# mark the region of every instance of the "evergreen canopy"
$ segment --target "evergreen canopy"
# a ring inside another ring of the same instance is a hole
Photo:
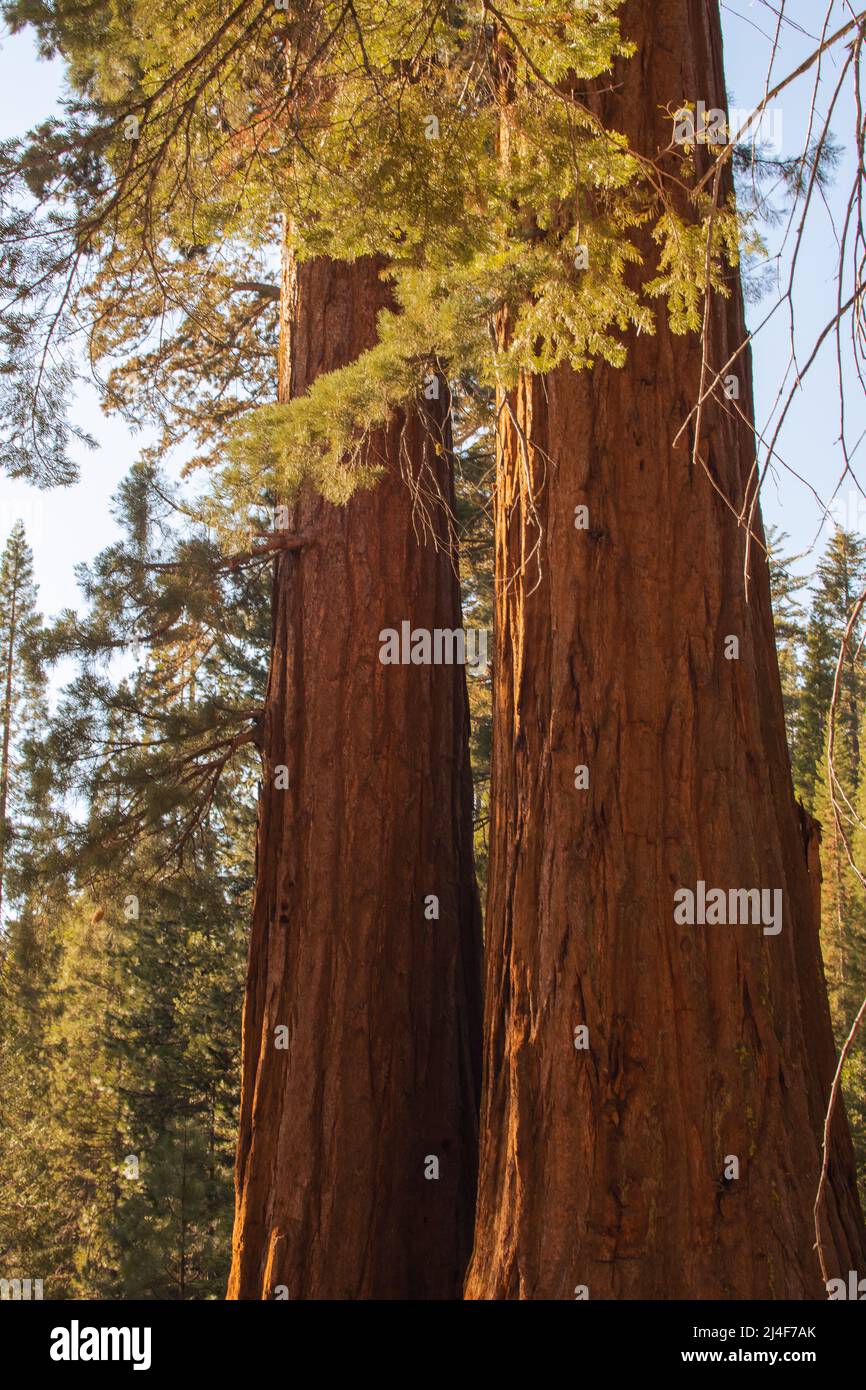
[[[520,371],[545,372],[565,361],[580,369],[599,357],[621,364],[626,330],[654,331],[653,297],[665,297],[676,329],[698,329],[707,279],[722,292],[744,228],[730,205],[714,207],[710,192],[689,195],[693,150],[671,146],[665,170],[634,153],[594,115],[587,86],[630,52],[618,29],[619,0],[597,0],[566,8],[555,0],[533,0],[512,13],[486,3],[410,5],[383,0],[298,5],[246,0],[227,13],[219,5],[37,3],[15,0],[4,9],[12,28],[34,25],[44,53],[64,55],[74,90],[63,115],[0,150],[0,263],[6,302],[4,389],[18,392],[6,455],[10,470],[48,481],[71,477],[70,430],[63,407],[81,334],[93,365],[107,363],[106,403],[136,421],[157,414],[169,443],[191,433],[210,463],[230,430],[230,459],[213,490],[209,519],[237,541],[253,510],[290,495],[304,478],[336,502],[376,475],[358,441],[394,409],[420,398],[430,369],[454,378],[469,374],[488,389],[513,385]],[[380,257],[393,284],[394,310],[381,313],[379,343],[350,367],[322,378],[305,397],[287,405],[267,403],[275,329],[273,268],[283,220],[294,256]],[[659,245],[659,274],[637,289],[628,268],[641,261],[637,232],[649,228]]]

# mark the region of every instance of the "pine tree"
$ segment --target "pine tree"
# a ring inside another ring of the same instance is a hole
[[[834,532],[818,565],[806,633],[794,774],[797,789],[810,811],[814,804],[836,669],[842,641],[852,609],[866,582],[866,540],[840,529]],[[838,738],[845,740],[849,751],[854,790],[859,780],[859,726],[863,708],[864,685],[861,667],[853,660],[864,626],[862,619],[852,635],[847,656],[842,668],[837,719]]]
[[[228,1268],[239,1073],[238,1056],[248,893],[234,894],[221,862],[226,851],[211,834],[208,857],[196,870],[152,886],[137,866],[145,886],[139,895],[114,896],[104,919],[114,918],[112,950],[119,987],[106,1017],[102,1043],[109,1065],[118,1117],[111,1154],[116,1196],[104,1224],[118,1261],[103,1292],[111,1296],[181,1299],[222,1297]]]
[[[87,800],[89,815],[71,823],[53,855],[43,854],[43,868],[99,873],[113,870],[152,839],[161,869],[184,859],[185,851],[211,813],[232,816],[239,783],[249,786],[257,768],[256,749],[268,644],[267,557],[245,556],[242,563],[223,562],[202,525],[189,523],[169,481],[151,462],[137,463],[118,491],[114,508],[122,538],[77,572],[85,610],[63,612],[45,634],[47,659],[73,658],[79,668],[75,679],[62,691],[36,769],[42,781],[51,776]]]
[[[58,1295],[63,1283],[63,1270],[71,1267],[73,1240],[69,1208],[58,1198],[58,1178],[65,1174],[56,1150],[58,1135],[52,1119],[51,1070],[48,1059],[47,1038],[51,1023],[49,991],[57,966],[59,928],[67,907],[63,893],[41,894],[30,891],[7,924],[0,974],[0,1172],[0,1257],[6,1278],[42,1279],[47,1296]]]
[[[2,1001],[4,1073],[1,1083],[4,1183],[0,1212],[7,1258],[46,1280],[46,1297],[219,1297],[225,1285],[230,1241],[243,966],[251,885],[256,762],[250,741],[234,741],[239,717],[247,725],[262,683],[268,605],[260,572],[210,566],[211,553],[202,534],[179,533],[167,482],[145,463],[133,469],[116,499],[122,539],[80,572],[86,606],[66,614],[46,633],[45,650],[78,663],[34,763],[34,777],[52,793],[39,802],[45,823],[28,828],[37,851],[23,882],[21,913],[11,922]],[[60,785],[73,802],[64,819],[52,803]],[[16,1215],[16,1202],[26,1205],[26,1221]]]
[[[793,569],[791,559],[782,552],[788,537],[773,527],[767,527],[767,548],[776,649],[778,658],[789,750],[792,762],[796,762],[799,734],[801,692],[799,676],[802,647],[805,639],[803,606],[798,597],[804,586],[804,581]]]
[[[817,571],[801,662],[799,738],[795,747],[794,767],[799,787],[821,825],[821,941],[836,1043],[842,1046],[866,992],[866,893],[850,860],[863,871],[866,842],[862,824],[866,801],[863,771],[866,686],[859,644],[864,626],[861,620],[852,632],[841,668],[835,718],[832,780],[829,765],[829,723],[834,684],[844,635],[855,603],[866,581],[866,545],[858,536],[837,529],[829,541]],[[844,1070],[843,1091],[856,1155],[862,1193],[866,1191],[866,1070],[862,1040],[857,1041]],[[815,745],[821,746],[820,757],[815,761]]]
[[[829,729],[816,777],[815,814],[821,826],[822,908],[822,950],[834,1023],[838,1034],[847,1019],[851,1021],[863,997],[860,985],[866,982],[860,977],[854,963],[862,948],[863,933],[866,928],[866,897],[850,865],[846,840],[853,856],[858,836],[859,807],[863,799],[858,787],[862,764],[856,768],[850,743],[837,732],[834,750],[832,787],[829,769]]]
[[[59,1205],[64,1209],[65,1260],[57,1263],[52,1271],[52,1291],[73,1298],[92,1297],[116,1287],[119,1252],[110,1225],[119,1194],[118,1154],[122,1107],[117,1089],[118,1073],[106,1046],[113,1002],[122,989],[112,937],[112,925],[87,893],[76,898],[61,924],[59,960],[46,1000],[50,1023],[46,1039],[46,1061],[49,1071],[49,1142],[40,1144],[40,1161],[50,1169],[57,1192],[48,1211],[40,1214],[50,1221]]]
[[[107,1001],[119,988],[103,929],[94,917],[94,903],[84,894],[41,893],[31,887],[19,917],[13,923],[3,977],[3,1072],[0,1078],[0,1150],[5,1180],[0,1191],[0,1231],[5,1267],[43,1281],[45,1298],[88,1297],[104,1286],[116,1261],[108,1227],[114,1192],[113,1134],[117,1108],[103,1042]]]
[[[13,527],[0,560],[0,915],[8,893],[9,879],[14,876],[20,831],[32,811],[33,797],[26,756],[26,742],[40,736],[46,713],[45,684],[40,651],[41,618],[37,610],[37,593],[33,575],[32,553],[26,541],[23,524],[19,521]]]
[[[818,771],[815,813],[822,826],[821,847],[822,887],[822,950],[837,1046],[842,1047],[866,994],[866,891],[860,878],[866,865],[866,781],[863,766],[863,756],[866,716],[864,712],[858,743],[860,754],[859,776],[855,777],[853,764],[854,750],[843,728],[837,727],[834,741],[832,786],[829,771],[829,727],[825,735],[825,749]],[[866,1196],[866,1042],[858,1035],[843,1072],[843,1093],[857,1160],[861,1197]]]

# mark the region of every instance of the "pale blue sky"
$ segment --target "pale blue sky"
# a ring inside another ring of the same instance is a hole
[[[81,452],[82,480],[74,487],[43,492],[0,475],[0,544],[17,517],[23,517],[34,552],[42,610],[49,614],[79,602],[73,574],[75,563],[92,558],[115,534],[108,501],[142,445],[120,421],[102,415],[93,390],[82,390],[75,405],[76,422],[98,438],[98,450]],[[841,469],[837,439],[839,430],[835,366],[831,350],[799,401],[779,446],[785,460],[827,498]],[[0,139],[19,133],[49,114],[63,80],[60,65],[38,61],[29,35],[0,38]],[[751,108],[763,95],[773,16],[764,0],[732,0],[724,5],[727,78],[732,103]],[[805,247],[797,310],[802,345],[826,321],[834,302],[834,241],[828,218],[820,218],[812,228]],[[811,543],[820,521],[820,509],[806,487],[783,472],[777,484],[769,480],[764,496],[764,517],[788,531],[798,551]],[[775,396],[788,354],[787,331],[781,321],[760,337],[754,354],[760,425]],[[804,79],[785,93],[777,104],[782,115],[783,154],[797,153],[811,94],[811,79]],[[808,38],[788,28],[774,76],[778,79],[792,69],[813,46]],[[824,15],[824,0],[789,0],[786,13],[812,35]],[[848,484],[840,497],[842,523],[866,531],[866,504]],[[828,203],[837,216],[850,184],[852,163],[848,156]],[[849,99],[833,129],[844,145],[851,145],[852,106]],[[866,426],[866,414],[858,400],[851,412],[851,440]],[[768,310],[770,299],[750,312],[753,325]],[[851,13],[843,0],[837,0],[838,25]],[[800,566],[808,574],[814,563],[814,556],[804,558]]]
[[[82,390],[75,403],[75,422],[99,439],[97,451],[80,450],[81,482],[66,489],[40,490],[0,473],[0,538],[4,539],[17,518],[23,518],[33,550],[42,610],[48,614],[79,603],[73,570],[78,562],[91,559],[116,533],[109,511],[109,499],[139,451],[140,445],[119,419],[106,417],[100,410],[94,390]],[[62,83],[62,64],[38,61],[30,34],[10,36],[0,28],[0,139],[19,134],[49,116]]]

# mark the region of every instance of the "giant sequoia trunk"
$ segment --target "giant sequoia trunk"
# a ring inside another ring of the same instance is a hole
[[[272,659],[263,728],[263,780],[259,816],[256,887],[244,1023],[242,1103],[236,1177],[237,1203],[229,1298],[458,1298],[471,1243],[477,1148],[477,1108],[480,1068],[480,937],[472,852],[472,809],[464,670],[458,666],[380,665],[379,631],[409,619],[418,628],[459,628],[460,603],[444,505],[432,506],[427,529],[412,505],[416,485],[451,499],[451,480],[441,408],[432,402],[430,418],[399,420],[369,446],[387,471],[379,484],[341,509],[309,495],[295,507],[292,531],[307,539],[301,551],[280,555],[275,569]],[[304,392],[318,374],[347,363],[375,340],[376,313],[387,296],[374,263],[342,264],[321,260],[296,267],[288,257],[284,277],[280,395],[285,400]],[[438,897],[439,920],[428,920],[425,900]]]
[[[818,940],[816,863],[808,864],[810,829],[793,801],[765,564],[754,548],[749,602],[743,590],[743,533],[704,471],[671,442],[699,393],[700,343],[671,333],[659,315],[657,336],[634,338],[627,367],[527,381],[515,397],[515,414],[533,442],[528,472],[507,412],[502,414],[496,524],[498,580],[488,959],[478,1216],[466,1294],[475,1298],[572,1298],[584,1286],[590,1298],[804,1298],[825,1296],[813,1243],[812,1209],[820,1167],[820,1136],[834,1053]],[[605,119],[652,156],[670,142],[672,124],[663,111],[686,100],[725,107],[717,0],[629,0],[622,11],[624,31],[640,48],[596,102]],[[833,1140],[825,1236],[830,1274],[866,1273],[866,1253],[847,1127],[841,1116]],[[760,925],[678,926],[673,895],[702,880],[710,887],[783,890],[782,933],[765,936]],[[739,508],[754,458],[753,432],[721,403],[705,411],[703,452],[716,484]],[[744,336],[741,299],[714,302],[708,345],[711,364],[719,369]],[[536,538],[529,501],[530,480],[542,531],[539,564],[520,565]],[[575,529],[575,507],[589,507],[589,530]],[[741,406],[750,415],[751,394],[743,362]],[[725,659],[730,634],[739,637],[739,659]],[[575,768],[589,769],[589,789],[576,788]]]

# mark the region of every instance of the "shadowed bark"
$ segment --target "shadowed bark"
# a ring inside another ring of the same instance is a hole
[[[289,1298],[459,1298],[471,1237],[477,1155],[477,1107],[480,1066],[480,936],[472,851],[472,810],[465,675],[460,666],[390,666],[379,663],[379,632],[409,619],[417,627],[459,628],[460,603],[444,505],[433,506],[431,537],[413,508],[413,486],[435,484],[450,505],[453,492],[443,403],[431,402],[428,419],[397,420],[369,446],[387,471],[379,483],[340,509],[308,494],[294,508],[291,531],[309,542],[275,561],[272,661],[263,727],[263,779],[259,815],[256,889],[244,1024],[242,1105],[236,1179],[237,1204],[229,1298],[269,1298],[283,1285]],[[302,395],[317,375],[349,362],[375,340],[376,314],[388,297],[374,262],[296,264],[286,257],[279,397]],[[425,919],[427,895],[439,897],[439,921]],[[274,1047],[277,1026],[287,1026],[287,1049]],[[439,1180],[424,1177],[431,1156],[439,1160]],[[288,789],[276,788],[279,766],[287,768]]]

